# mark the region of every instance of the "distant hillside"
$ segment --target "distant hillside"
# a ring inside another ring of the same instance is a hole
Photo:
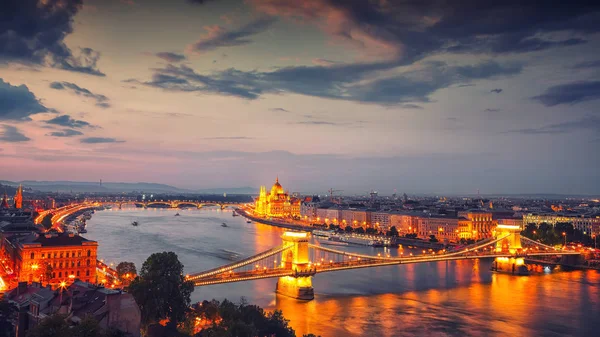
[[[205,189],[195,190],[194,192],[201,194],[221,194],[225,193],[230,194],[257,194],[259,190],[258,188],[246,187],[240,187],[238,188],[221,188]]]
[[[28,180],[19,182],[5,181],[0,181],[0,185],[16,187],[21,183],[25,188],[43,192],[63,192],[86,193],[110,193],[133,192],[156,193],[176,193],[187,194],[191,193],[198,194],[257,194],[258,188],[247,187],[231,188],[219,188],[192,190],[179,188],[164,184],[138,182],[140,183],[107,182],[103,182],[101,186],[99,182],[52,181],[32,181]],[[12,188],[8,188],[7,193],[12,192]]]
[[[152,183],[121,183],[103,182],[101,186],[99,182],[85,182],[63,181],[27,181],[18,182],[0,181],[1,184],[15,186],[19,184],[31,189],[44,192],[80,192],[94,193],[127,192],[132,192],[136,191],[141,192],[166,193],[189,193],[193,191],[178,188],[169,185]]]

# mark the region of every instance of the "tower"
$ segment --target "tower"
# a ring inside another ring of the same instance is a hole
[[[309,249],[308,245],[309,237],[307,232],[285,232],[282,236],[283,244],[291,247],[282,252],[281,263],[281,268],[287,270],[293,271],[293,275],[280,277],[277,282],[276,293],[297,299],[304,300],[310,300],[314,299],[314,290],[312,286],[312,277],[315,273],[315,270],[311,269],[309,258]]]
[[[22,189],[22,185],[20,184],[16,192],[14,199],[14,207],[17,209],[21,209],[22,207],[23,196],[22,195],[23,190]]]
[[[0,208],[9,208],[8,202],[8,198],[6,193],[5,191],[2,202],[0,204]]]

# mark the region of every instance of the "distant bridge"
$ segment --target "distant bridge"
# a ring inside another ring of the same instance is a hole
[[[208,207],[215,206],[224,209],[228,207],[239,207],[243,205],[243,203],[235,202],[218,201],[202,200],[199,201],[195,200],[162,200],[140,201],[130,201],[115,200],[113,201],[99,201],[97,205],[107,205],[105,204],[118,205],[119,210],[124,205],[130,204],[145,208],[158,205],[167,206],[168,208],[195,207],[199,209],[203,207]]]
[[[320,246],[309,243],[309,234],[305,232],[287,232],[282,236],[283,244],[258,254],[236,262],[203,272],[187,275],[187,279],[193,281],[195,286],[202,286],[269,278],[278,278],[276,291],[287,296],[304,300],[314,299],[314,291],[312,287],[312,278],[315,274],[336,271],[394,265],[489,258],[495,259],[493,270],[515,274],[523,274],[527,272],[524,260],[529,257],[552,256],[579,256],[578,252],[557,250],[526,238],[521,238],[519,226],[499,226],[495,238],[488,239],[454,252],[426,253],[422,255],[394,257],[379,254],[375,256],[352,253]]]

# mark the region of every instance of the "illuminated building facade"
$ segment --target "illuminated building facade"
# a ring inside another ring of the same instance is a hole
[[[32,234],[24,237],[15,236],[8,239],[7,250],[13,250],[12,256],[14,260],[14,270],[19,282],[37,282],[48,283],[55,286],[63,282],[72,283],[76,278],[87,282],[96,283],[96,264],[98,243],[73,234],[63,234],[47,235]]]
[[[458,212],[458,217],[463,217],[470,220],[470,230],[472,234],[472,239],[479,240],[479,239],[492,237],[494,231],[497,225],[497,221],[493,219],[492,213],[484,211],[476,210],[469,210],[471,211]]]
[[[301,200],[294,198],[293,200],[283,188],[277,178],[269,193],[267,194],[266,186],[261,186],[259,196],[255,202],[255,214],[260,216],[269,217],[300,217],[300,208]]]
[[[19,185],[14,198],[14,208],[19,209],[23,208],[22,207],[23,198],[22,194],[23,192],[22,185]]]

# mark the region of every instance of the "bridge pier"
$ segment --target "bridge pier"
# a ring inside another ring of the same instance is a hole
[[[281,236],[285,245],[291,245],[291,248],[282,251],[281,268],[292,270],[294,271],[294,275],[281,277],[277,280],[276,293],[296,299],[308,301],[314,299],[314,289],[312,286],[312,277],[315,272],[309,265],[309,249],[308,244],[309,240],[308,233],[302,232],[286,232]]]

